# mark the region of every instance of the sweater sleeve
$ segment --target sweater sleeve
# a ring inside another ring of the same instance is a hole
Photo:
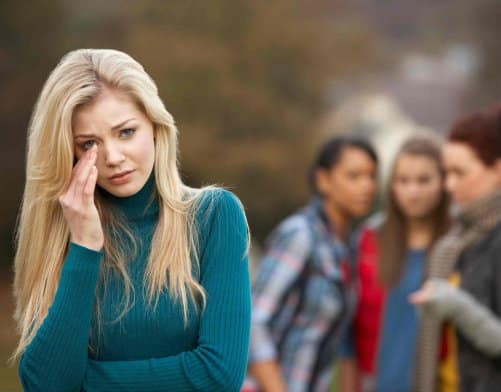
[[[465,290],[453,287],[447,281],[435,278],[431,280],[431,290],[428,301],[423,307],[424,310],[431,313],[439,319],[451,319],[464,336],[468,338],[472,345],[485,354],[493,357],[501,355],[501,320],[488,308],[479,302]]]
[[[24,391],[79,391],[81,387],[87,365],[89,331],[102,252],[97,252],[71,242],[62,269],[59,284],[52,304],[49,309],[47,314],[35,336],[22,355],[19,367],[19,375]]]
[[[85,391],[194,391],[239,391],[245,375],[248,351],[250,328],[250,283],[247,254],[248,234],[246,219],[239,201],[230,192],[222,191],[218,195],[210,216],[210,223],[201,260],[201,283],[206,292],[207,300],[206,307],[200,318],[198,345],[194,350],[167,357],[128,361],[99,361],[89,360],[84,386]]]

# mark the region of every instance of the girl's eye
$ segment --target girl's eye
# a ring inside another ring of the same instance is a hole
[[[360,173],[354,171],[351,171],[347,172],[347,178],[351,180],[356,180],[360,177]]]
[[[419,181],[420,184],[429,184],[427,183],[431,182],[431,177],[427,176],[423,176],[425,177],[420,177],[418,181]]]
[[[127,129],[123,129],[120,131],[120,135],[123,136],[128,137],[126,136],[131,136],[135,133],[135,129],[131,128],[125,128]]]
[[[95,142],[94,140],[90,140],[86,141],[81,145],[84,150],[87,150],[91,148]]]

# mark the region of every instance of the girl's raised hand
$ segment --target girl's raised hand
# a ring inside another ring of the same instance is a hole
[[[93,250],[100,251],[104,244],[104,235],[99,215],[94,202],[94,192],[97,180],[97,169],[95,165],[97,154],[97,146],[95,145],[85,152],[85,153],[73,168],[71,179],[69,184],[65,191],[59,198],[59,202],[62,207],[63,213],[70,230],[70,241]]]

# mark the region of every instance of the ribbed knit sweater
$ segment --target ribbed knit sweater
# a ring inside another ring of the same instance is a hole
[[[200,272],[195,274],[207,294],[206,308],[199,313],[193,304],[189,309],[188,326],[184,325],[181,304],[173,299],[168,290],[162,294],[156,308],[147,307],[143,279],[152,238],[158,220],[159,206],[157,199],[150,203],[154,188],[154,180],[152,175],[143,188],[132,197],[120,198],[104,193],[112,205],[124,213],[139,245],[138,252],[127,264],[134,292],[132,308],[118,321],[113,322],[123,309],[123,285],[118,277],[108,280],[105,291],[98,283],[103,254],[73,243],[69,244],[56,295],[47,315],[33,340],[23,354],[19,367],[19,375],[26,391],[173,391],[239,391],[245,375],[248,351],[250,323],[250,287],[247,256],[247,227],[244,213],[236,197],[228,191],[218,190],[203,198],[196,219],[199,234]],[[95,309],[96,295],[102,304],[102,330],[98,337]],[[96,351],[88,351],[89,339]]]

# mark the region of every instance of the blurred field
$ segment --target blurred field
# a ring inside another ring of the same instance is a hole
[[[8,367],[6,362],[11,354],[16,342],[16,338],[14,322],[12,318],[14,307],[11,292],[11,284],[10,277],[6,276],[0,276],[0,307],[1,311],[0,320],[0,360],[1,364],[0,369],[0,392],[9,392],[20,391],[22,390],[17,376],[17,367]]]

